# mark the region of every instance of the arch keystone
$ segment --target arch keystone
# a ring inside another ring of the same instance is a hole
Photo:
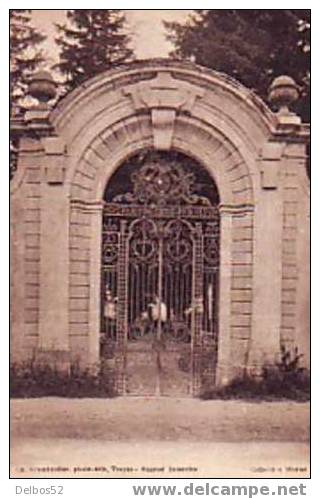
[[[152,109],[152,122],[154,145],[155,149],[162,150],[167,150],[171,148],[173,133],[174,123],[176,115],[176,111],[168,109]]]

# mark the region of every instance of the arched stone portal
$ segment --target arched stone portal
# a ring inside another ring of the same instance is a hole
[[[51,112],[39,107],[26,113],[23,122],[14,122],[14,128],[21,137],[17,175],[13,181],[12,212],[13,216],[12,349],[15,362],[35,355],[40,359],[69,364],[75,360],[85,367],[100,362],[101,308],[101,276],[104,194],[117,170],[132,157],[144,151],[181,154],[200,165],[213,181],[219,193],[219,239],[220,243],[217,329],[218,337],[214,381],[220,384],[243,372],[275,361],[281,345],[297,346],[307,354],[308,326],[306,300],[299,298],[307,293],[308,279],[305,269],[305,255],[308,245],[308,189],[305,171],[305,145],[308,131],[296,115],[272,113],[252,92],[225,76],[194,65],[167,61],[136,63],[101,75],[85,83],[69,95]],[[118,389],[123,392],[124,357],[117,355]],[[193,312],[193,320],[203,323],[203,311]],[[199,390],[198,384],[192,389],[195,395]],[[125,278],[121,285],[128,285]]]

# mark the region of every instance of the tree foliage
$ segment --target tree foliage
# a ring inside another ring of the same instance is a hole
[[[43,54],[38,45],[45,39],[45,36],[38,32],[31,24],[31,10],[10,10],[10,89],[11,103],[15,102],[25,95],[29,76],[34,72],[43,60]]]
[[[177,58],[188,58],[200,64],[225,73],[234,77],[248,87],[253,89],[266,100],[268,88],[273,78],[281,74],[286,74],[293,77],[301,88],[301,97],[297,105],[297,110],[307,122],[310,118],[310,107],[309,103],[310,87],[310,30],[311,10],[233,9],[231,10],[196,10],[186,24],[174,23],[165,23],[168,33],[168,39],[173,42],[175,48],[171,55]]]
[[[44,60],[42,51],[40,47],[41,42],[45,39],[45,36],[38,32],[31,24],[31,10],[10,10],[10,115],[17,110],[16,103],[25,96],[28,84],[28,80],[30,76]],[[13,176],[17,168],[17,153],[18,139],[15,137],[10,137],[10,162],[9,166],[10,180]]]
[[[70,90],[76,87],[87,79],[108,69],[125,62],[133,58],[133,53],[129,46],[130,40],[129,36],[124,32],[125,22],[124,15],[121,10],[86,10],[67,10],[67,16],[68,22],[63,25],[56,25],[59,33],[56,41],[60,48],[60,61],[56,66],[65,79],[65,86],[66,90]]]

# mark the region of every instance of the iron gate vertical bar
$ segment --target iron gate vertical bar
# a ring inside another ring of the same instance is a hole
[[[201,334],[203,310],[203,248],[202,225],[201,223],[196,223],[195,232],[193,258],[193,289],[192,312],[192,362],[192,396],[199,396],[201,388]]]
[[[119,243],[118,276],[118,295],[117,318],[116,343],[116,390],[119,395],[124,395],[126,392],[126,348],[127,336],[128,294],[128,247],[127,224],[126,220],[121,220]]]
[[[162,286],[163,264],[163,237],[160,224],[158,228],[159,241],[158,256],[158,319],[156,336],[157,338],[158,344],[160,344],[162,333],[161,311],[162,301]],[[161,374],[160,370],[161,360],[161,354],[159,349],[157,347],[156,354],[156,382],[155,395],[160,397],[161,393]]]
[[[158,295],[159,299],[158,306],[158,314],[157,335],[157,339],[160,341],[162,333],[161,326],[161,313],[162,293],[162,289],[163,267],[163,237],[161,232],[161,228],[160,227],[159,234],[159,243],[158,264],[159,268],[158,269]]]

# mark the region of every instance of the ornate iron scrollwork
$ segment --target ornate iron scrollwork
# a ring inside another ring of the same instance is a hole
[[[167,224],[165,231],[165,254],[167,257],[169,262],[175,263],[190,262],[192,261],[192,241],[190,232],[190,228],[181,220],[175,220]]]
[[[117,234],[111,233],[106,233],[104,238],[103,251],[103,260],[105,264],[111,264],[116,262],[117,261],[118,251],[118,239]]]
[[[103,234],[102,255],[103,265],[111,265],[116,263],[117,261],[119,246],[119,234],[118,236],[119,227],[118,223],[114,220],[108,217],[103,219]]]
[[[157,237],[156,228],[154,224],[151,220],[146,219],[142,219],[137,221],[132,224],[130,242],[130,253],[129,257],[135,261],[145,263],[150,262],[154,259],[156,255],[158,242]]]
[[[213,267],[217,268],[219,261],[219,226],[218,219],[214,221],[207,222],[204,233],[204,261],[207,266]]]
[[[115,196],[112,202],[122,202],[130,204],[140,204],[160,206],[173,205],[181,205],[185,204],[196,205],[210,206],[211,204],[208,198],[196,194],[197,187],[194,173],[185,171],[182,166],[174,163],[164,163],[160,162],[151,162],[144,165],[138,170],[131,174],[131,179],[133,186],[133,191]]]

